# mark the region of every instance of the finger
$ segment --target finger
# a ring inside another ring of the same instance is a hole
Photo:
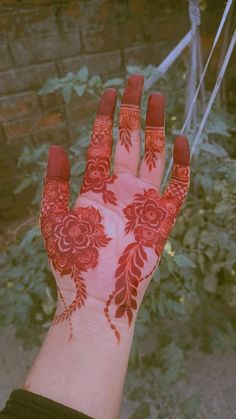
[[[112,130],[115,108],[117,97],[117,93],[115,89],[111,88],[106,90],[101,99],[93,127],[93,131],[90,144],[88,149],[86,167],[80,191],[81,194],[90,191],[94,193],[99,193],[105,203],[108,203],[115,206],[117,201],[114,192],[107,188],[108,185],[114,182],[116,175],[110,176],[110,164],[112,153]]]
[[[123,95],[120,108],[119,119],[119,138],[116,147],[114,162],[114,173],[116,174],[124,172],[130,172],[137,176],[137,171],[139,162],[140,154],[140,107],[144,77],[138,74],[136,74],[129,77]]]
[[[116,89],[110,88],[106,90],[101,98],[95,120],[93,126],[93,130],[89,147],[88,146],[86,166],[83,183],[95,183],[104,176],[110,175],[110,163],[112,152],[112,129],[115,109],[117,98],[117,94]]]
[[[146,118],[145,137],[145,150],[144,157],[141,163],[139,177],[153,185],[159,190],[162,181],[165,165],[165,131],[164,126],[165,114],[165,98],[162,94],[157,92],[149,96]]]
[[[187,137],[183,136],[177,136],[175,140],[174,146],[173,161],[173,167],[170,181],[163,195],[163,198],[170,199],[175,201],[176,207],[178,211],[179,211],[184,202],[187,195],[190,183],[190,152],[189,145]]]
[[[69,161],[66,153],[64,149],[57,145],[53,145],[49,148],[47,168],[44,183],[43,193],[40,216],[40,224],[43,231],[44,227],[44,224],[48,219],[60,214],[64,213],[68,211],[69,192],[69,188],[70,168]]]

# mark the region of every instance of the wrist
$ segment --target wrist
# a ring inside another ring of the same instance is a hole
[[[121,340],[119,346],[100,308],[104,304],[89,297],[87,305],[76,312],[71,318],[71,326],[68,320],[50,327],[40,352],[26,380],[25,385],[29,391],[37,393],[96,418],[109,419],[118,418],[129,357],[132,344],[134,329],[134,324],[129,328],[127,324],[120,322]],[[69,340],[72,325],[73,337]],[[60,302],[56,311],[60,312]]]

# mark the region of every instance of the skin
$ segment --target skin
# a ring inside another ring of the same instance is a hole
[[[58,303],[54,319],[39,353],[25,381],[23,388],[51,399],[98,419],[115,419],[119,417],[123,389],[133,337],[136,317],[145,292],[160,261],[166,240],[171,232],[187,195],[190,181],[190,152],[187,138],[183,136],[176,137],[174,145],[174,165],[171,179],[164,193],[160,196],[160,188],[165,166],[165,144],[164,127],[165,97],[160,93],[151,94],[148,101],[146,118],[145,151],[144,159],[140,163],[140,105],[144,80],[142,75],[136,74],[129,77],[124,91],[120,111],[119,134],[114,159],[114,173],[110,173],[109,166],[111,159],[112,123],[117,99],[116,89],[107,89],[100,100],[87,157],[87,163],[81,190],[73,209],[67,207],[69,175],[69,163],[64,149],[55,145],[50,147],[40,221],[43,236],[51,268],[55,278],[58,292]],[[62,187],[66,191],[62,201],[57,201]],[[92,240],[94,230],[99,231],[99,241]],[[81,234],[86,225],[90,229],[88,233]],[[79,225],[79,239],[74,240]],[[48,195],[51,188],[57,193]]]

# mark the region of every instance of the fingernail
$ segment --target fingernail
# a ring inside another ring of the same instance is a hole
[[[53,145],[49,147],[48,157],[47,170],[46,177],[49,179],[57,179],[61,180],[68,181],[70,177],[70,168],[68,158],[66,153],[64,149],[61,147],[57,145]]]
[[[181,136],[177,136],[174,143],[174,151],[173,155],[174,163],[176,163],[184,166],[188,166],[190,163],[190,152],[188,140],[186,136],[185,136],[179,135]]]

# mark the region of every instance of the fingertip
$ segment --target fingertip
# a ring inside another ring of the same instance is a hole
[[[155,92],[150,95],[148,99],[147,112],[146,121],[146,125],[151,126],[158,127],[162,127],[164,126],[165,112],[165,97],[162,93],[158,92]]]
[[[130,105],[140,106],[142,94],[143,84],[144,86],[144,76],[141,74],[133,74],[128,78],[126,86],[123,95],[122,100],[122,104],[132,104]]]
[[[180,135],[176,137],[174,144],[174,150],[173,157],[174,163],[179,164],[184,166],[188,166],[190,163],[190,152],[189,143],[187,137],[182,135]]]
[[[68,181],[70,177],[70,168],[69,161],[67,155],[65,151],[61,146],[57,145],[52,145],[49,147],[48,156],[47,170],[46,177],[49,179],[55,179],[59,180]]]
[[[110,88],[106,89],[101,98],[98,108],[97,115],[101,115],[110,117],[113,121],[114,116],[117,98],[117,92],[115,88]]]

